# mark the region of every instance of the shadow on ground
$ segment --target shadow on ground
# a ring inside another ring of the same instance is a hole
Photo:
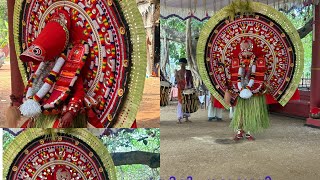
[[[161,179],[169,179],[170,176],[174,176],[178,179],[186,179],[190,176],[197,180],[219,180],[224,179],[228,180],[241,179],[264,179],[269,175],[272,179],[281,180],[287,179],[294,180],[318,180],[320,176],[320,129],[309,128],[304,126],[305,121],[303,120],[274,115],[270,115],[271,127],[264,132],[255,135],[256,141],[252,142],[245,140],[235,143],[231,141],[234,133],[228,126],[230,122],[227,111],[223,113],[224,122],[207,122],[207,111],[203,109],[199,109],[196,113],[191,114],[192,123],[176,124],[176,102],[171,102],[171,106],[161,107]]]

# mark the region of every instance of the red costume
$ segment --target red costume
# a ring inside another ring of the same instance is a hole
[[[183,75],[181,75],[180,71],[177,73],[180,73],[179,76],[183,76],[185,77],[181,77],[177,79],[178,95],[178,100],[181,104],[182,102],[182,94],[183,90],[187,89],[185,88],[189,88],[193,87],[193,85],[192,74],[190,70],[185,70],[185,74]]]
[[[20,108],[22,115],[28,117],[28,121],[24,123],[23,127],[87,127],[87,123],[91,127],[135,127],[134,119],[142,96],[143,88],[136,88],[144,83],[144,66],[144,52],[141,45],[145,36],[142,32],[143,26],[137,25],[134,32],[131,32],[130,23],[134,23],[131,17],[123,16],[122,8],[127,8],[128,12],[140,15],[138,8],[132,8],[132,2],[104,1],[100,0],[94,1],[31,1],[26,2],[21,1],[16,12],[17,19],[16,23],[20,28],[16,33],[16,49],[23,63],[19,66],[21,74],[27,76],[28,82],[25,89],[24,101]],[[135,18],[135,23],[142,20]],[[129,93],[130,87],[135,89]]]
[[[212,96],[210,97],[212,97],[211,101],[213,104],[213,105],[215,108],[224,109],[224,106],[216,99]]]

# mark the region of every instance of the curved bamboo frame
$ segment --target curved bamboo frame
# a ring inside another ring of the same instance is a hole
[[[251,2],[250,7],[253,12],[256,12],[267,16],[274,21],[277,22],[288,35],[292,42],[295,50],[296,61],[293,79],[290,83],[287,89],[279,101],[282,106],[286,105],[291,98],[298,87],[303,73],[304,61],[304,55],[303,46],[299,35],[296,29],[290,21],[280,12],[270,6],[262,3],[255,2]],[[223,97],[215,90],[212,84],[209,76],[209,72],[207,72],[205,62],[206,62],[205,55],[205,51],[206,43],[208,39],[210,34],[216,25],[221,21],[229,17],[230,17],[230,11],[232,5],[230,4],[219,11],[213,16],[210,19],[203,27],[200,34],[197,46],[197,62],[199,70],[201,76],[203,81],[212,94],[224,107],[228,109],[230,107],[224,101]]]
[[[130,38],[132,46],[131,61],[131,68],[128,79],[128,83],[126,91],[126,98],[122,102],[122,108],[118,110],[117,115],[115,120],[114,128],[130,128],[134,122],[141,102],[144,88],[145,77],[146,71],[147,62],[146,49],[146,35],[143,22],[142,17],[139,11],[135,0],[119,0],[117,2],[120,6],[123,12],[124,17],[128,25],[130,33]],[[25,86],[27,83],[27,72],[26,72],[22,61],[19,60],[19,56],[22,52],[22,46],[19,41],[20,35],[20,29],[22,26],[23,21],[21,16],[23,5],[28,0],[19,0],[15,2],[13,23],[15,48],[19,66],[19,69]]]
[[[53,129],[55,134],[59,132],[62,133],[68,134],[81,140],[92,148],[100,158],[105,168],[108,173],[110,180],[117,180],[115,167],[111,156],[107,149],[101,141],[95,136],[87,130],[82,128],[78,129]],[[53,133],[45,129],[37,128],[29,128],[24,131],[15,138],[7,147],[3,154],[3,160],[4,166],[3,173],[3,177],[5,180],[10,170],[11,165],[18,154],[24,152],[20,152],[24,149],[23,148],[35,139],[42,136],[49,136]]]

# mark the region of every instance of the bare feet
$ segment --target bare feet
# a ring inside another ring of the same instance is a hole
[[[188,117],[185,117],[186,121],[184,122],[193,122],[189,120]]]

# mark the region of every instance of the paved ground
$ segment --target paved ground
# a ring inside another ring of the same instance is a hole
[[[146,78],[145,83],[145,85],[143,94],[143,98],[137,116],[137,124],[139,128],[159,128],[160,126],[160,78],[152,77]]]
[[[233,132],[228,126],[230,122],[227,118],[228,116],[227,112],[224,113],[225,122],[207,122],[207,111],[202,109],[199,110],[191,116],[192,123],[176,124],[175,103],[171,103],[171,105],[161,109],[161,179],[167,180],[171,176],[175,176],[178,180],[185,179],[190,176],[197,180],[223,180],[236,180],[240,179],[255,180],[259,179],[264,180],[268,175],[274,180],[316,180],[320,179],[320,129],[309,128],[304,126],[304,120],[296,119],[273,115],[270,115],[271,123],[271,127],[263,133],[256,135],[256,141],[253,142],[243,141],[239,143],[225,144],[218,143],[220,140],[231,139]]]
[[[160,119],[159,108],[160,96],[159,98],[160,90],[160,79],[158,78],[151,77],[146,79],[144,92],[143,99],[139,111],[137,115],[137,121],[138,127],[148,128],[156,127],[160,127]],[[0,127],[6,127],[5,118],[5,114],[6,110],[10,103],[11,84],[10,69],[9,63],[7,60],[4,65],[0,69]]]
[[[5,114],[6,110],[10,103],[10,97],[9,97],[11,93],[11,82],[10,69],[10,65],[8,61],[5,61],[5,63],[0,69],[0,127],[4,127],[6,126],[5,121]]]

